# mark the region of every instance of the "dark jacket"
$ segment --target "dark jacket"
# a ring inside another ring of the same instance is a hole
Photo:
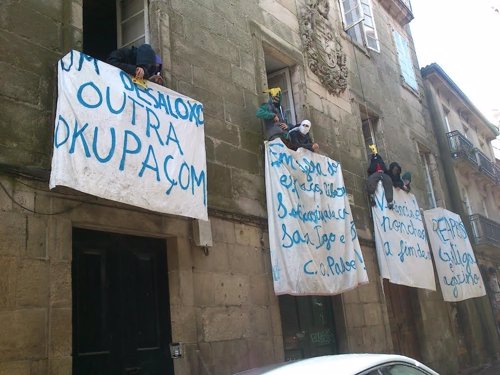
[[[260,105],[256,112],[256,117],[262,119],[264,122],[265,127],[264,131],[264,135],[267,140],[271,140],[279,136],[286,136],[288,130],[282,130],[279,125],[280,122],[287,124],[286,118],[284,116],[283,110],[281,104],[281,100],[277,103],[273,102],[271,96],[267,102]],[[279,116],[279,123],[273,121],[275,115]]]
[[[367,170],[369,176],[377,171],[377,164],[381,168],[383,172],[387,172],[386,166],[381,156],[378,153],[371,156],[370,164]]]
[[[401,166],[396,162],[392,162],[389,167],[389,168],[386,173],[390,176],[394,187],[401,188],[405,187],[401,178]]]
[[[314,151],[312,147],[313,143],[313,142],[309,134],[302,134],[299,129],[299,126],[297,126],[290,130],[288,134],[289,144],[289,148],[296,150],[301,147],[308,149],[311,151]]]
[[[128,47],[115,50],[109,56],[107,60],[108,63],[117,67],[131,75],[135,75],[136,69],[138,67],[142,67],[145,73],[143,78],[147,79],[151,76],[157,73],[158,70],[156,66],[156,55],[151,46],[147,44],[143,44],[137,48],[135,47],[128,48]]]

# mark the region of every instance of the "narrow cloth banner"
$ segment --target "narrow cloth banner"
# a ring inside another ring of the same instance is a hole
[[[368,278],[345,188],[340,164],[326,157],[301,148],[297,151],[290,150],[277,138],[271,142],[266,142],[266,168],[265,172],[270,246],[275,294],[308,295],[330,295],[337,294],[368,282]]]
[[[445,301],[456,302],[471,298],[484,296],[486,293],[482,279],[466,229],[459,215],[439,207],[434,209],[424,211],[424,216],[427,229],[442,292]]]
[[[381,276],[387,279],[392,283],[434,290],[436,289],[433,268],[430,251],[427,242],[423,221],[418,204],[415,197],[412,193],[407,193],[394,187],[394,206],[393,210],[388,209],[384,191],[380,181],[374,196],[376,205],[372,207],[377,255]]]
[[[203,104],[150,81],[145,88],[134,84],[131,77],[121,70],[77,51],[71,51],[58,62],[58,96],[54,135],[54,142],[50,188],[62,185],[96,196],[164,213],[174,214],[207,220],[207,189],[203,110]]]

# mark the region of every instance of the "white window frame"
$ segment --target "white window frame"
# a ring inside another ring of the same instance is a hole
[[[150,43],[149,30],[149,0],[143,0],[143,9],[130,17],[126,19],[122,19],[121,3],[131,0],[116,0],[117,31],[117,47],[119,48],[131,46],[137,41],[144,37],[145,43]],[[131,41],[130,40],[127,44],[123,44],[122,32],[124,23],[133,17],[138,15],[143,12],[144,20],[144,34],[139,35]]]
[[[297,124],[296,120],[295,107],[293,97],[293,92],[292,87],[289,66],[281,69],[267,75],[268,81],[270,77],[271,78],[284,74],[285,82],[287,87],[285,88],[281,87],[282,92],[287,92],[288,103],[287,103],[290,113],[290,118],[286,118],[288,122],[293,125]]]
[[[380,45],[376,28],[371,0],[339,0],[344,29],[350,36],[353,41],[363,45],[367,48],[380,53]],[[353,16],[352,22],[347,22],[346,11],[344,6],[344,2],[348,2],[353,5],[348,12]],[[371,25],[369,21],[371,18]]]
[[[418,153],[424,168],[425,178],[428,200],[428,202],[431,208],[437,207],[437,203],[434,190],[432,176],[430,170],[430,152],[426,152],[425,150],[421,150],[421,146],[417,143],[416,145]]]
[[[416,75],[410,50],[408,39],[403,35],[393,28],[393,36],[399,63],[400,68],[401,76],[406,84],[412,89],[416,92],[418,92],[418,84]]]
[[[443,105],[444,118],[447,131],[447,133],[450,133],[452,131],[451,128],[449,121],[448,114],[449,114],[449,110],[444,106]]]

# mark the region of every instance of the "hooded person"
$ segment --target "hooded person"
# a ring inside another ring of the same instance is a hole
[[[111,52],[107,60],[108,63],[115,66],[138,79],[148,79],[158,83],[159,80],[164,81],[159,74],[161,71],[161,58],[159,59],[152,47],[148,44],[143,44],[138,47],[124,47]]]
[[[378,153],[376,145],[372,143],[369,147],[371,153],[370,160],[370,164],[367,170],[368,175],[367,184],[367,191],[369,195],[370,203],[373,206],[375,206],[374,194],[377,188],[379,181],[382,181],[382,184],[384,191],[389,210],[393,208],[393,183],[391,177],[386,173],[387,171],[385,164],[382,158]]]
[[[282,95],[280,87],[277,87],[266,90],[269,95],[268,101],[260,105],[256,112],[256,117],[264,121],[264,135],[267,140],[272,140],[279,137],[286,140],[289,127],[287,123],[281,103]]]
[[[389,166],[389,168],[386,172],[386,173],[391,179],[393,186],[397,188],[403,189],[404,185],[401,176],[402,167],[396,162],[392,162]]]
[[[407,191],[405,192],[410,192],[411,190],[411,178],[412,176],[410,172],[405,172],[401,177],[403,184],[403,190]]]
[[[303,120],[299,125],[290,130],[288,134],[289,148],[296,150],[301,147],[305,148],[313,152],[319,149],[319,145],[313,142],[309,133],[311,128],[311,122],[308,120]]]

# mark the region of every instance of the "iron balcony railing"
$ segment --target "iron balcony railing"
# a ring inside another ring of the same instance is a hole
[[[476,149],[476,155],[477,157],[480,170],[494,180],[496,180],[500,175],[496,175],[496,168],[495,164],[491,162],[489,158],[482,152],[480,150]]]
[[[453,131],[446,134],[451,155],[453,159],[463,159],[469,162],[477,169],[496,183],[500,183],[500,169],[482,152],[478,148],[474,147],[473,143],[458,131]]]
[[[453,159],[465,158],[478,167],[477,159],[475,155],[475,148],[471,141],[469,140],[463,135],[458,131],[454,131],[447,133],[448,143]]]
[[[491,244],[500,247],[500,224],[494,221],[479,214],[474,214],[469,216],[469,220],[472,228],[473,236],[473,242],[476,244]]]

